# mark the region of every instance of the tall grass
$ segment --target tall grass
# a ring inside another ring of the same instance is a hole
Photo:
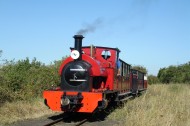
[[[120,125],[133,126],[190,126],[190,85],[180,84],[176,84],[164,85],[159,84],[155,85],[150,85],[146,93],[139,97],[126,103],[123,108],[117,109],[109,115],[109,118],[121,121]]]
[[[38,98],[34,100],[29,102],[30,101],[21,101],[11,102],[7,102],[0,107],[0,125],[7,125],[15,122],[20,120],[36,118],[46,115],[52,114],[56,112],[53,112],[46,107],[43,102],[43,99],[39,98]]]
[[[159,84],[155,85],[150,85],[147,91],[141,96],[129,101],[125,103],[124,107],[116,109],[107,117],[119,121],[121,126],[178,126],[190,126],[190,85],[180,84],[176,84],[166,85]],[[49,114],[54,113],[48,109],[44,104],[42,99],[36,99],[32,101],[25,101],[7,102],[0,106],[0,125],[10,124],[17,121],[32,118],[37,118]]]

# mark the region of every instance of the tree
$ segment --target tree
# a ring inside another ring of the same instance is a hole
[[[132,69],[138,70],[146,74],[148,73],[148,71],[145,67],[140,65],[135,65],[137,66],[133,66]]]
[[[159,83],[159,79],[156,77],[158,76],[150,75],[148,77],[148,84],[154,84]]]
[[[158,78],[160,82],[165,83],[190,83],[190,64],[189,64],[190,62],[187,62],[189,63],[179,65],[177,66],[172,66],[172,65],[166,68],[161,68],[158,73]]]

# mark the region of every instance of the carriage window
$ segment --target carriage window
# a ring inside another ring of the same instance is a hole
[[[130,70],[131,68],[130,67],[132,66],[128,65],[127,66],[127,74],[130,74]]]
[[[126,76],[127,74],[127,63],[126,65],[123,61],[122,66],[122,76]]]
[[[110,58],[111,56],[111,52],[108,50],[104,50],[103,52],[102,50],[101,56],[106,60]]]
[[[129,76],[130,72],[130,65],[124,62],[121,62],[121,75],[124,76]]]

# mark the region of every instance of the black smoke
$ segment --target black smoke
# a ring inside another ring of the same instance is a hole
[[[103,22],[101,18],[96,19],[94,22],[93,22],[90,24],[86,24],[83,29],[82,27],[77,33],[77,34],[82,35],[86,35],[87,33],[91,33],[95,32],[95,30],[101,26],[102,22]]]

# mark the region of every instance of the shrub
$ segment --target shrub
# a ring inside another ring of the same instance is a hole
[[[170,66],[166,68],[161,68],[158,73],[158,77],[160,81],[160,82],[165,83],[190,83],[190,62],[188,62],[188,63],[176,66]]]
[[[0,69],[0,99],[2,104],[6,101],[23,100],[29,100],[42,95],[42,91],[51,87],[51,85],[59,85],[60,80],[60,76],[58,74],[58,70],[61,63],[61,59],[60,61],[56,61],[52,64],[50,65],[46,65],[36,60],[36,58],[35,58],[30,62],[29,58],[26,58],[26,59],[15,62],[14,60],[10,61],[7,61]]]
[[[148,78],[148,84],[155,84],[159,83],[159,79],[155,76],[153,75],[149,75]]]

